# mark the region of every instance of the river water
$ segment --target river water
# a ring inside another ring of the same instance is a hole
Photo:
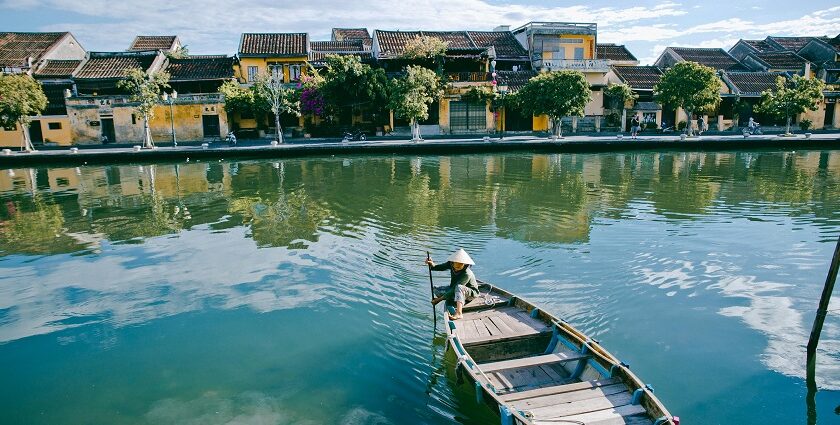
[[[525,297],[597,338],[648,384],[683,424],[805,424],[804,350],[840,226],[840,151],[816,152],[672,153],[339,157],[265,161],[222,161],[0,170],[0,424],[482,424],[498,422],[489,408],[476,405],[470,387],[457,385],[450,356],[444,355],[443,329],[433,327],[425,253],[440,261],[459,246],[475,258],[477,276]],[[818,412],[820,423],[840,423],[840,300],[835,299],[827,318],[818,356]],[[449,279],[441,273],[434,281],[443,286]]]

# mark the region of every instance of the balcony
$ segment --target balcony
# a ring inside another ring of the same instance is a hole
[[[575,70],[583,72],[600,73],[600,72],[607,73],[610,69],[609,61],[602,59],[560,59],[558,60],[539,60],[534,63],[535,67],[540,68],[544,68],[550,70]]]
[[[492,80],[491,74],[486,72],[445,72],[445,78],[451,83],[483,83],[488,82]]]

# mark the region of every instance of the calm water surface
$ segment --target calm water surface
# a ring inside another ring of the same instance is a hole
[[[477,261],[476,275],[525,296],[596,337],[647,382],[683,424],[797,424],[805,422],[804,348],[840,226],[840,151],[768,153],[653,153],[586,155],[500,155],[405,157],[368,157],[0,170],[0,424],[496,424],[493,412],[475,404],[471,389],[457,384],[441,331],[433,329],[424,251],[441,261],[456,247],[465,247]],[[820,423],[840,423],[840,304],[835,298],[824,328],[818,363]]]

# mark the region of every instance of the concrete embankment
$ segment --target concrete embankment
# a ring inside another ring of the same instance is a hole
[[[273,146],[267,142],[246,142],[237,147],[230,147],[225,144],[217,143],[206,146],[195,145],[174,147],[165,146],[137,151],[131,147],[86,147],[82,149],[52,149],[26,153],[15,151],[0,153],[0,168],[11,168],[31,165],[142,163],[158,161],[215,159],[282,158],[341,155],[381,154],[458,154],[518,151],[546,153],[566,153],[648,151],[722,151],[745,150],[807,150],[840,149],[840,133],[823,133],[812,135],[808,138],[801,134],[790,137],[771,135],[750,136],[714,135],[682,139],[676,136],[648,136],[633,140],[626,137],[620,139],[614,136],[575,136],[554,140],[529,136],[504,138],[438,139],[415,142],[408,140],[389,140],[357,142],[294,142]]]

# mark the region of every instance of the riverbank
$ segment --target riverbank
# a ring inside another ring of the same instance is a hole
[[[235,148],[223,143],[166,145],[162,144],[154,149],[137,149],[129,145],[103,147],[65,148],[51,148],[30,152],[4,151],[0,156],[0,167],[9,168],[27,165],[52,164],[102,164],[144,162],[162,160],[245,158],[279,158],[311,156],[374,154],[440,154],[524,151],[564,153],[571,152],[616,152],[642,150],[721,151],[767,149],[791,150],[834,149],[840,148],[840,132],[813,133],[808,137],[802,134],[785,137],[780,135],[754,135],[747,137],[741,135],[717,134],[682,139],[677,135],[645,135],[635,139],[613,135],[576,135],[554,140],[531,135],[521,136],[478,138],[445,138],[437,137],[417,142],[406,139],[392,139],[344,142],[336,139],[295,139],[276,146],[265,140],[240,142]]]

